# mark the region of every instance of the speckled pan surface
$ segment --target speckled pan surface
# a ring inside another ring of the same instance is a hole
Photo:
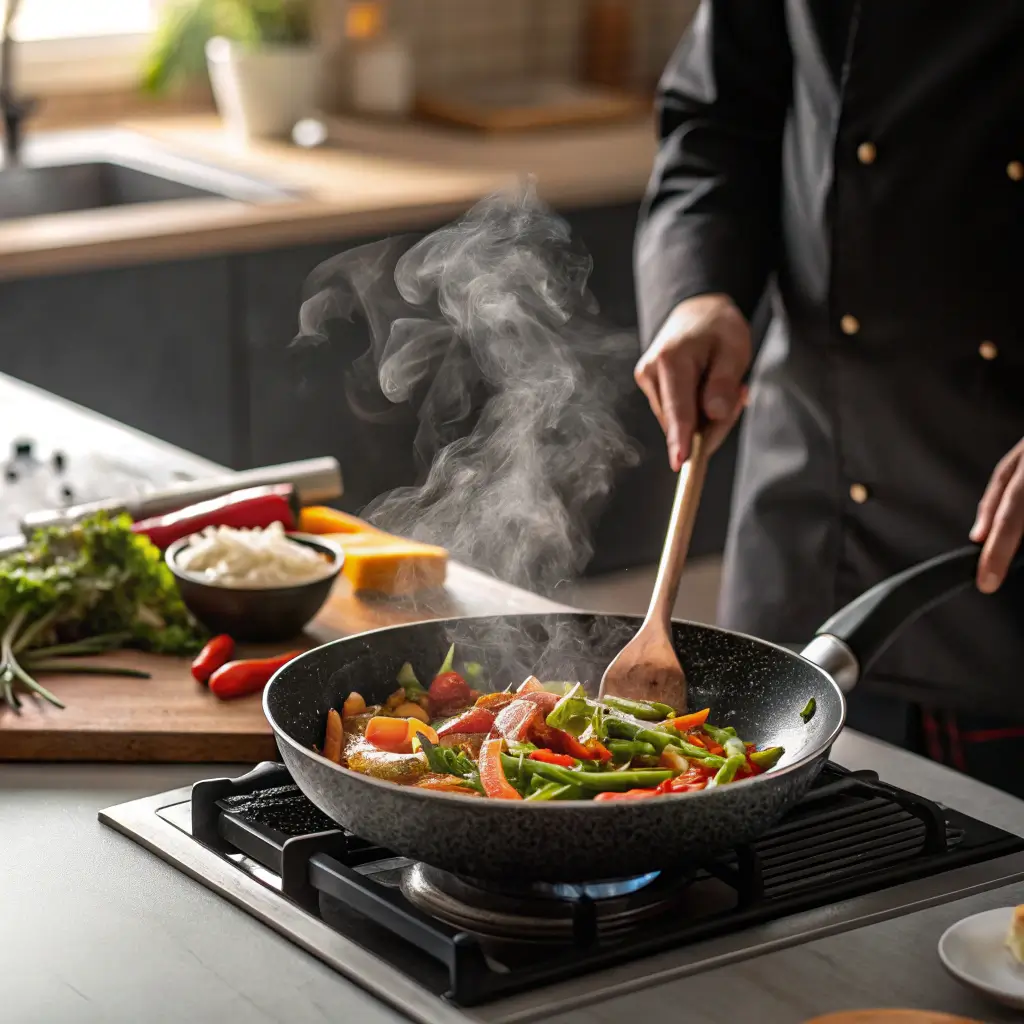
[[[787,753],[774,771],[754,780],[702,793],[644,801],[529,803],[484,800],[418,790],[375,780],[332,764],[310,749],[322,741],[328,708],[339,706],[349,692],[358,691],[371,703],[382,701],[396,686],[395,677],[403,662],[410,661],[421,679],[431,678],[452,641],[457,645],[456,665],[474,661],[483,664],[488,689],[500,690],[532,673],[546,680],[581,680],[595,693],[603,668],[639,626],[640,619],[567,613],[524,616],[465,618],[389,628],[327,644],[298,658],[279,673],[265,690],[264,709],[277,735],[282,758],[306,796],[337,822],[368,840],[441,868],[480,878],[582,880],[623,877],[676,866],[750,840],[765,831],[813,783],[844,720],[843,697],[827,674],[790,652],[755,639],[700,624],[676,623],[674,639],[689,681],[692,708],[710,707],[715,724],[735,726],[741,736],[762,746],[782,744]],[[812,696],[818,702],[816,715],[806,725],[798,714]]]

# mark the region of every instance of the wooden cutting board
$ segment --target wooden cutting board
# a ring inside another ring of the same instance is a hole
[[[219,701],[191,678],[188,660],[125,651],[103,657],[102,662],[140,668],[152,673],[151,679],[71,675],[45,677],[45,684],[67,704],[65,711],[42,702],[24,701],[20,716],[0,703],[0,761],[91,761],[252,763],[276,757],[276,747],[258,695],[229,702]],[[309,631],[305,644],[309,646],[383,626],[458,615],[519,613],[559,610],[560,606],[455,563],[449,565],[446,590],[416,603],[356,598],[343,576]],[[287,645],[273,649],[248,648],[241,651],[244,656],[262,656],[289,649]]]

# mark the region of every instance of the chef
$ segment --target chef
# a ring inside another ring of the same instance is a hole
[[[1024,796],[1024,573],[1006,573],[1024,531],[1024,5],[1012,0],[705,0],[664,76],[658,98],[660,148],[638,232],[636,259],[643,354],[635,374],[667,436],[670,463],[677,470],[686,458],[699,409],[720,440],[746,403],[719,618],[722,625],[780,642],[806,639],[835,610],[889,574],[973,540],[984,543],[976,587],[928,613],[901,636],[851,697],[849,724]],[[754,361],[751,326],[760,313],[768,324]]]

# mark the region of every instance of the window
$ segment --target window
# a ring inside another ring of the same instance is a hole
[[[35,95],[60,92],[128,88],[137,80],[139,65],[150,34],[154,30],[160,0],[22,0],[13,27],[13,34],[18,43],[15,56],[14,81],[18,92]]]

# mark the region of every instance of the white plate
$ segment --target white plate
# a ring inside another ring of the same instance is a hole
[[[964,919],[950,926],[939,939],[938,952],[944,966],[952,975],[965,984],[1010,1007],[1024,1010],[1024,965],[1017,963],[1005,945],[1014,908],[1005,907],[993,909]]]

